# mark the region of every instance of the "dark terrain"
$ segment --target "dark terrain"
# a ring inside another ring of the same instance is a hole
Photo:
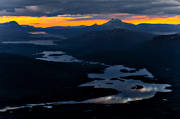
[[[178,26],[164,25],[160,27],[170,28],[166,31],[158,30],[157,27],[160,29],[159,25],[154,25],[144,24],[137,26],[114,20],[101,26],[84,27],[63,28],[57,27],[44,29],[27,26],[20,26],[14,22],[0,25],[0,41],[4,41],[9,40],[13,41],[24,40],[31,40],[35,38],[27,32],[38,31],[46,31],[51,36],[46,38],[37,36],[37,39],[46,40],[51,39],[59,40],[55,46],[41,46],[28,44],[0,44],[0,107],[3,108],[7,106],[15,106],[27,104],[62,101],[82,101],[90,98],[116,94],[116,90],[106,89],[95,89],[91,87],[82,88],[78,87],[81,84],[91,81],[87,76],[90,73],[102,73],[106,66],[94,64],[78,63],[61,63],[36,60],[37,55],[34,54],[44,51],[64,51],[73,56],[88,61],[96,61],[112,65],[124,65],[137,68],[146,68],[156,77],[158,83],[171,84],[173,92],[167,93],[159,93],[154,97],[147,100],[132,102],[125,104],[116,104],[112,105],[104,104],[83,104],[61,105],[57,105],[50,109],[38,106],[31,109],[26,108],[17,110],[0,113],[0,119],[40,119],[57,119],[61,118],[65,119],[69,118],[90,119],[161,119],[179,119],[180,115],[180,96],[178,95],[180,92],[180,82],[179,78],[180,64],[180,50],[179,46],[180,42],[180,34],[168,35],[156,35],[148,31],[155,29],[162,32],[173,31],[179,32]],[[64,34],[67,39],[56,38],[67,31],[67,29],[71,31],[66,34]],[[4,34],[7,32],[12,35]],[[120,26],[117,28],[113,28],[116,26]]]

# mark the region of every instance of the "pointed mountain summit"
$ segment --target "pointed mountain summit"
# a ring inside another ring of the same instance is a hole
[[[123,29],[134,30],[136,26],[132,24],[123,22],[122,20],[118,19],[111,19],[110,21],[102,25],[105,29]]]
[[[12,22],[8,22],[0,24],[0,27],[7,27],[16,28],[20,28],[21,26],[15,21],[10,21]]]
[[[27,31],[24,30],[23,27],[16,22],[14,21],[9,22],[0,24],[0,41],[10,41],[15,40],[13,41],[28,39],[27,37],[28,35]]]
[[[20,25],[15,21],[11,21],[9,22],[3,24],[15,25]]]
[[[112,19],[108,22],[111,23],[122,23],[122,20],[118,19]]]
[[[124,23],[119,19],[112,19],[110,20],[106,23],[103,25],[119,25]]]
[[[99,26],[99,25],[95,23],[96,24],[94,24],[90,27],[95,27]]]

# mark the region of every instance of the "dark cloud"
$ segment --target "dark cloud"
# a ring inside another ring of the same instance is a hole
[[[3,16],[8,16],[6,15],[15,16],[53,16],[61,14],[99,14],[118,13],[128,13],[132,14],[159,15],[175,15],[180,13],[180,1],[178,0],[0,0],[0,15]]]

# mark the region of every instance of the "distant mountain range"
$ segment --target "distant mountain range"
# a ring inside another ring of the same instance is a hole
[[[46,29],[47,31],[50,30],[55,30],[60,32],[65,31],[63,32],[64,34],[67,30],[71,32],[75,31],[79,31],[74,34],[83,33],[87,31],[94,31],[105,30],[120,29],[124,29],[136,31],[141,32],[154,33],[152,34],[160,35],[175,34],[180,32],[180,25],[166,24],[145,24],[145,23],[137,25],[132,24],[123,22],[121,20],[117,19],[113,19],[108,22],[102,25],[97,25],[97,24],[90,26],[85,26],[69,27],[50,27]]]
[[[97,24],[90,26],[86,26],[70,27],[51,27],[47,29],[57,29],[55,30],[60,29],[62,30],[67,29],[77,29],[81,30],[80,29],[93,31],[100,30],[105,30],[120,29],[124,29],[131,30],[135,31],[144,32],[152,33],[157,35],[172,34],[179,33],[180,31],[180,25],[166,24],[150,24],[144,23],[137,25],[132,24],[123,22],[121,20],[117,19],[113,19],[108,22],[102,25],[95,25]]]
[[[98,31],[107,30],[120,29],[124,29],[134,31],[151,33],[153,34],[160,35],[175,34],[180,32],[180,25],[164,24],[142,24],[136,25],[128,23],[122,22],[121,20],[117,19],[113,19],[108,22],[102,25],[97,25],[97,24],[90,26],[77,26],[69,27],[71,26],[63,27],[59,26],[46,28],[36,28],[31,26],[25,25],[20,25],[14,21],[7,23],[0,24],[0,34],[1,38],[4,38],[6,35],[9,36],[11,35],[8,35],[15,32],[16,36],[21,33],[22,36],[22,34],[27,35],[26,33],[30,32],[34,32],[43,31],[49,33],[47,34],[59,35],[64,37],[71,38],[75,36],[80,36],[78,35],[84,34],[90,31]]]

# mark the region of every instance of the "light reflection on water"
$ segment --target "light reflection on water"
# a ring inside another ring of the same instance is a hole
[[[141,81],[131,79],[129,80],[124,80],[123,82],[118,80],[96,80],[92,82],[85,84],[81,85],[81,87],[95,86],[93,87],[95,88],[99,88],[114,89],[120,92],[116,95],[112,95],[98,98],[94,99],[91,99],[84,102],[91,103],[96,103],[109,104],[126,103],[133,101],[135,101],[147,99],[154,97],[157,92],[171,92],[171,90],[165,88],[170,87],[170,85],[166,84],[152,84],[144,83]],[[142,89],[133,89],[131,88],[137,85],[139,85],[143,87]]]
[[[76,104],[95,103],[98,104],[120,104],[147,99],[153,98],[157,92],[161,92],[165,93],[173,91],[171,90],[166,88],[171,87],[171,85],[167,84],[146,83],[136,78],[136,81],[134,78],[133,80],[133,76],[138,76],[146,78],[149,80],[154,80],[154,76],[146,69],[145,68],[137,70],[138,69],[126,67],[122,65],[118,65],[112,66],[97,62],[91,62],[80,60],[68,55],[67,56],[65,52],[59,51],[45,51],[41,53],[36,53],[44,55],[40,58],[36,58],[38,59],[47,61],[62,62],[78,62],[80,63],[85,62],[91,64],[100,64],[107,67],[104,71],[104,73],[98,74],[94,73],[92,74],[88,74],[88,77],[92,79],[93,81],[80,85],[79,87],[91,87],[89,86],[96,88],[113,89],[119,92],[118,94],[105,96],[104,97],[94,98],[82,101],[64,101],[54,102],[35,104],[28,104],[23,106],[11,107],[6,107],[2,109],[0,109],[0,112],[4,112],[14,110],[26,108],[31,108],[36,106],[40,106],[49,109],[53,108],[53,105],[57,105]],[[132,76],[132,79],[126,79],[122,77],[129,77],[127,76]],[[104,79],[102,80],[93,80],[95,79]]]
[[[43,31],[38,31],[36,32],[29,32],[29,34],[36,35],[46,35],[47,33]]]
[[[140,76],[146,78],[150,80],[155,80],[153,75],[146,69],[144,68],[137,70],[136,68],[132,68],[126,67],[122,65],[118,65],[112,66],[101,63],[95,62],[90,62],[77,59],[76,58],[72,56],[66,55],[66,53],[61,51],[45,51],[40,54],[43,54],[42,58],[36,58],[38,59],[47,61],[60,62],[77,62],[81,63],[85,62],[91,64],[101,64],[109,67],[104,70],[104,73],[100,74],[88,74],[88,77],[92,79],[105,79],[103,80],[95,80],[91,82],[84,84],[80,85],[80,87],[85,87],[92,86],[95,88],[99,88],[114,89],[120,92],[119,94],[111,96],[96,98],[98,99],[91,99],[83,102],[88,103],[110,103],[108,104],[117,103],[122,103],[139,100],[148,99],[154,97],[154,95],[158,92],[170,92],[172,91],[165,88],[170,87],[170,85],[166,84],[157,84],[145,83],[139,80],[129,79],[125,79],[122,77],[135,76]],[[133,89],[131,88],[138,86],[143,87],[140,89]],[[119,79],[117,80],[111,80],[113,79]],[[54,55],[56,56],[51,56]]]
[[[38,54],[42,54],[43,56],[40,58],[35,58],[37,59],[46,61],[59,62],[71,63],[72,62],[82,62],[82,60],[79,60],[72,56],[68,55],[65,54],[67,53],[60,51],[44,51],[40,53],[36,53]]]
[[[111,66],[105,69],[103,74],[88,74],[88,77],[93,79],[94,78],[108,79],[117,78],[119,79],[120,77],[133,76],[142,76],[153,79],[154,77],[147,69],[143,68],[144,69],[139,69],[138,71],[134,68],[124,67],[126,66],[120,65],[114,65],[116,66]],[[126,70],[126,72],[121,71],[123,70]],[[134,72],[131,72],[132,71]]]
[[[171,89],[166,89],[172,85],[166,84],[159,84],[145,83],[139,80],[129,79],[124,79],[120,77],[133,76],[143,76],[149,78],[149,80],[153,80],[154,76],[148,71],[145,69],[141,69],[134,71],[136,72],[131,73],[125,72],[127,73],[121,72],[122,69],[126,69],[128,71],[135,70],[134,68],[130,68],[120,65],[114,65],[116,66],[111,66],[105,69],[104,73],[102,74],[89,74],[88,77],[94,79],[98,79],[98,78],[103,79],[105,80],[95,80],[91,82],[89,82],[85,84],[80,85],[80,87],[87,87],[92,86],[95,88],[115,89],[116,90],[119,92],[117,95],[112,95],[88,100],[84,102],[91,103],[97,103],[110,104],[123,103],[127,103],[133,101],[148,99],[154,97],[157,92],[171,92]],[[113,78],[117,78],[117,80],[112,80]]]
[[[47,46],[56,45],[53,40],[29,40],[25,41],[4,41],[0,43],[7,44],[25,44],[38,45]]]
[[[40,53],[36,53],[39,54],[43,55],[42,57],[38,58],[35,59],[46,61],[58,62],[71,63],[81,63],[92,64],[96,65],[97,64],[106,66],[110,66],[103,63],[97,62],[93,62],[81,60],[74,57],[70,55],[67,55],[65,52],[61,51],[44,51]]]

